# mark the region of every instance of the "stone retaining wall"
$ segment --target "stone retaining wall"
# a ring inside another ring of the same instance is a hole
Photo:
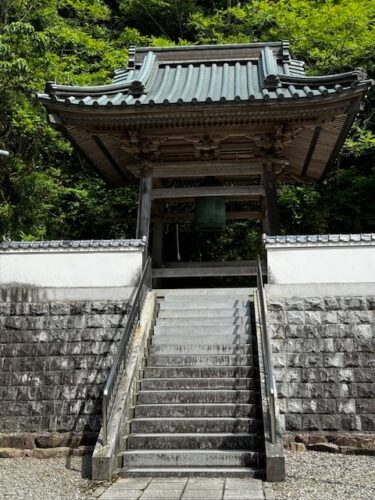
[[[91,301],[29,302],[30,294],[23,300],[21,295],[18,301],[9,300],[11,293],[3,294],[0,309],[0,432],[59,432],[98,433],[100,426],[101,405],[100,394],[126,323],[126,316],[128,309],[127,301],[117,301],[95,302]]]
[[[353,296],[299,297],[283,298],[270,296],[268,300],[269,321],[272,338],[273,356],[282,421],[285,431],[375,431],[375,355],[375,296]]]

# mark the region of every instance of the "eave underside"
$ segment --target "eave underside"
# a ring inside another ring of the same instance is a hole
[[[279,171],[284,178],[290,180],[319,180],[326,169],[335,159],[344,141],[360,105],[362,94],[358,93],[347,98],[324,100],[320,103],[289,106],[239,106],[218,110],[206,107],[190,109],[183,112],[179,109],[172,110],[153,109],[151,113],[107,110],[99,112],[67,108],[63,106],[49,106],[50,120],[58,126],[109,184],[113,186],[122,186],[143,175],[145,170],[154,172],[154,177],[159,179],[188,178],[199,178],[213,175],[227,180],[248,177],[261,170],[265,163],[271,159],[279,165]]]

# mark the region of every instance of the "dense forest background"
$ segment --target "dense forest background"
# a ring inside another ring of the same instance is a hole
[[[64,138],[48,124],[45,112],[36,99],[36,93],[43,90],[46,81],[70,84],[102,84],[110,81],[113,71],[127,64],[127,46],[132,45],[214,44],[223,43],[290,40],[293,57],[306,61],[309,74],[330,74],[363,67],[371,78],[375,75],[375,0],[207,0],[0,0],[0,149],[10,150],[10,158],[0,161],[0,238],[25,239],[121,238],[134,236],[134,228],[125,222],[136,210],[137,186],[110,190],[85,164]],[[370,95],[365,109],[356,122],[338,160],[336,168],[322,183],[313,185],[303,184],[281,186],[280,202],[284,233],[366,232],[375,231],[375,97]],[[195,234],[194,243],[183,258],[215,258],[237,259],[251,256],[259,243],[259,226],[252,222],[238,222],[229,225],[226,231],[207,240],[207,235]],[[194,229],[181,227],[182,237],[188,242]],[[171,242],[176,228],[171,227],[167,229]],[[241,245],[231,244],[240,239]]]

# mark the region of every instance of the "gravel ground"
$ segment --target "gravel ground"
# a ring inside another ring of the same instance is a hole
[[[39,459],[28,458],[6,459],[0,459],[0,499],[15,500],[21,500],[25,499],[40,500],[82,499],[86,498],[85,492],[89,489],[91,483],[89,479],[90,463],[88,457],[73,457],[69,458]]]
[[[354,456],[314,452],[296,452],[286,451],[286,481],[282,483],[265,483],[266,498],[281,500],[287,499],[296,500],[373,500],[375,496],[375,457],[369,456]]]
[[[265,483],[266,498],[280,500],[289,499],[294,500],[373,500],[375,496],[375,457],[365,456],[350,456],[313,452],[294,452],[286,451],[287,479],[284,483]],[[103,484],[96,488],[89,480],[90,466],[89,457],[79,458],[75,457],[70,459],[33,459],[29,458],[11,459],[0,459],[0,499],[13,500],[33,499],[31,500],[69,500],[80,499],[84,500],[95,497],[104,491]]]

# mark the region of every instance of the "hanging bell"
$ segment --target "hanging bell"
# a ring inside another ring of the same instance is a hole
[[[220,197],[207,197],[205,198],[197,198],[195,204],[195,226],[197,230],[214,232],[215,231],[221,231],[225,229],[226,225],[226,212],[225,199]]]

